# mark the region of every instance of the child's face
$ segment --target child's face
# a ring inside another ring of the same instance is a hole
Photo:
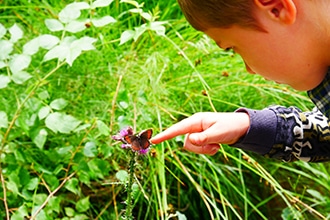
[[[227,28],[214,28],[208,29],[205,33],[214,40],[220,48],[227,49],[231,48],[242,57],[245,63],[247,71],[253,74],[257,73],[261,75],[265,78],[283,84],[287,84],[296,89],[301,90],[310,90],[317,86],[323,79],[327,69],[327,66],[321,63],[320,53],[315,53],[312,47],[316,45],[309,39],[300,34],[298,30],[293,29],[287,30],[288,28],[277,26],[270,31],[264,32],[237,26]]]

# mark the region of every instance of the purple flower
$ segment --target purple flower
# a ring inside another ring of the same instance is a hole
[[[124,142],[122,143],[127,144],[124,138],[125,136],[129,135],[133,135],[133,131],[132,127],[128,126],[130,127],[125,128],[121,130],[120,131],[117,135],[112,136],[113,141],[114,140]]]
[[[152,130],[151,129],[143,131],[136,135],[133,135],[133,131],[132,127],[129,126],[121,130],[120,131],[117,135],[112,136],[112,139],[118,141],[122,142],[121,148],[124,149],[130,149],[134,152],[136,152],[141,155],[145,155],[149,152],[150,148],[150,144],[149,140],[152,134]],[[125,137],[130,135],[135,136],[136,139],[137,137],[139,141],[133,143],[132,138],[134,138],[135,137],[127,137],[125,140]],[[141,136],[143,136],[143,140],[142,138]]]
[[[125,143],[124,142],[121,146],[122,149],[126,149],[131,148],[131,144]]]
[[[137,152],[140,154],[145,155],[149,152],[150,148],[151,147],[149,147],[145,149],[141,149]]]
[[[120,135],[125,136],[129,135],[133,135],[133,128],[129,126],[129,127],[126,128],[121,130],[120,133]]]

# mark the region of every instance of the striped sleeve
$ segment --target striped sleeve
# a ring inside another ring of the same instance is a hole
[[[326,117],[316,108],[311,112],[303,112],[297,108],[293,107],[288,108],[280,106],[274,106],[266,109],[257,111],[243,108],[237,111],[248,113],[250,115],[251,125],[249,131],[243,138],[233,145],[242,149],[256,152],[270,158],[279,159],[283,161],[289,162],[297,160],[301,160],[309,162],[321,162],[330,160],[330,124],[328,118]],[[256,118],[262,118],[265,120],[253,120]],[[261,135],[261,137],[257,138],[252,138]]]

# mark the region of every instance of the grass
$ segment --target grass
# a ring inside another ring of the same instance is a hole
[[[152,127],[155,133],[198,111],[233,111],[239,107],[261,109],[269,105],[278,104],[287,106],[294,105],[306,111],[313,106],[304,93],[298,93],[285,86],[280,86],[245,73],[243,62],[237,55],[219,50],[216,45],[202,34],[195,31],[185,22],[174,1],[159,2],[159,19],[169,21],[165,38],[148,31],[137,41],[118,46],[120,34],[127,29],[132,29],[143,21],[137,16],[121,15],[130,7],[115,1],[110,8],[104,8],[99,13],[122,17],[118,23],[101,29],[90,29],[85,33],[98,38],[95,51],[84,53],[71,67],[64,65],[41,86],[49,93],[49,100],[63,98],[69,101],[66,112],[87,123],[95,125],[97,119],[102,121],[110,127],[110,133],[114,134],[125,125],[132,125],[137,131]],[[138,219],[168,219],[182,213],[189,219],[292,219],[329,218],[329,163],[311,164],[297,162],[288,164],[268,159],[225,146],[214,157],[192,154],[182,149],[182,136],[153,147],[152,155],[139,158],[135,176],[139,189],[134,201],[134,216]],[[47,218],[68,218],[73,209],[76,217],[83,213],[88,219],[117,219],[124,208],[125,189],[115,177],[117,171],[127,169],[129,159],[125,151],[111,141],[109,136],[100,136],[94,125],[82,132],[66,135],[50,133],[45,149],[38,149],[29,138],[13,133],[7,145],[13,149],[2,162],[2,169],[13,169],[22,179],[15,195],[11,184],[17,181],[12,174],[3,173],[3,182],[7,188],[7,195],[1,194],[1,198],[7,199],[11,216],[25,203],[29,217],[34,206],[45,201],[45,195],[53,199],[44,210],[50,207],[56,207]],[[25,30],[25,41],[38,34],[47,32],[42,20],[55,16],[67,2],[49,1],[2,1],[0,22],[9,26],[17,21]],[[31,83],[0,90],[1,109],[13,117],[18,97],[24,96]],[[42,75],[50,71],[56,60],[42,65],[34,56],[31,71]],[[24,196],[24,177],[39,179],[38,188]],[[94,157],[88,157],[82,152],[87,141],[95,143],[98,154]],[[84,198],[89,198],[88,210],[81,211],[76,205]],[[27,114],[34,109],[32,104],[25,107],[22,115]],[[156,3],[146,2],[145,9],[154,10]],[[63,180],[67,181],[65,186],[60,187]],[[50,193],[60,186],[59,191]],[[14,131],[21,127],[14,125]],[[6,210],[1,203],[0,210]],[[55,206],[57,199],[62,202]],[[2,129],[0,138],[5,133]]]

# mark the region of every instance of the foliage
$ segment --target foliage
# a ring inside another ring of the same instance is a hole
[[[310,109],[312,105],[305,96],[284,86],[277,86],[258,77],[244,74],[244,65],[237,55],[219,50],[206,36],[190,28],[184,20],[174,0],[160,2],[148,1],[143,2],[102,0],[68,3],[61,1],[4,1],[0,8],[0,136],[0,170],[1,188],[0,218],[15,219],[31,218],[40,219],[118,219],[124,213],[127,190],[125,186],[129,177],[128,169],[130,157],[111,140],[110,136],[131,123],[135,131],[152,127],[157,132],[198,111],[232,111],[241,106],[259,109],[272,104],[295,105],[304,110]],[[182,136],[151,148],[150,155],[136,158],[134,178],[136,183],[132,184],[133,214],[137,219],[296,219],[329,218],[330,206],[329,164],[311,164],[300,162],[289,164],[271,160],[224,146],[216,156],[195,155],[182,150]]]
[[[6,105],[1,110],[1,125],[2,131],[0,135],[1,147],[1,171],[3,207],[2,218],[21,219],[29,216],[33,219],[51,219],[61,216],[73,217],[81,219],[87,219],[86,211],[90,209],[89,195],[81,196],[81,189],[77,188],[79,181],[90,185],[90,179],[102,178],[110,167],[106,162],[96,157],[97,153],[95,142],[83,140],[90,130],[98,128],[98,135],[109,135],[109,131],[104,122],[96,119],[91,123],[85,123],[64,111],[69,102],[63,98],[52,99],[51,95],[46,87],[48,80],[66,64],[72,66],[74,61],[85,51],[95,50],[95,37],[73,35],[86,29],[89,23],[97,28],[116,22],[111,16],[81,18],[82,10],[87,10],[89,15],[99,7],[108,7],[113,0],[96,0],[90,4],[75,2],[67,5],[59,13],[58,19],[45,19],[45,24],[50,33],[39,35],[24,43],[20,41],[24,36],[24,31],[15,23],[9,29],[0,23],[0,44],[1,52],[0,63],[2,71],[0,75],[1,81],[0,86],[5,96],[12,97],[11,101],[17,101]],[[50,137],[57,134],[64,135],[63,140],[70,140],[69,137],[76,134],[81,142],[76,148],[75,144],[53,143]],[[73,198],[68,200],[63,196],[54,196],[62,188],[72,193]],[[40,66],[32,66],[39,62]],[[54,32],[60,32],[57,37]],[[45,68],[48,72],[44,73]]]

